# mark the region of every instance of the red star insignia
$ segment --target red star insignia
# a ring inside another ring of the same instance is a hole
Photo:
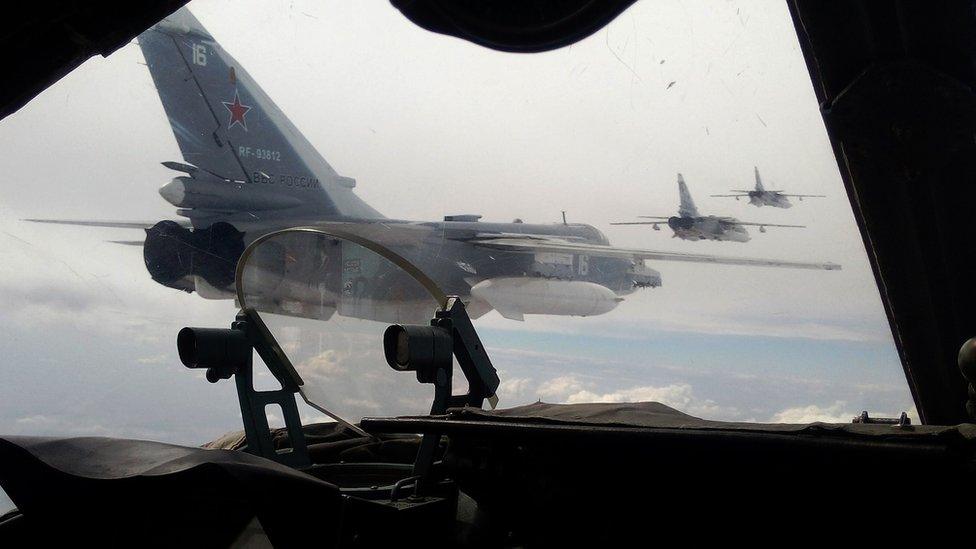
[[[240,100],[238,92],[235,89],[235,94],[233,102],[222,102],[225,107],[229,112],[230,116],[228,124],[228,129],[232,128],[237,123],[247,131],[245,116],[252,107],[242,104]]]

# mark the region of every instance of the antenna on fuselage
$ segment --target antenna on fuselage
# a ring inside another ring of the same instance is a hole
[[[566,211],[564,210],[561,211],[562,215],[562,221],[564,225],[566,225],[568,224],[566,218]]]

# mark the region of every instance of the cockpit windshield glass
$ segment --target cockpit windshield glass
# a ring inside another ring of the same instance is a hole
[[[411,274],[412,265],[404,262],[397,265],[382,244],[371,250],[348,239],[311,228],[273,234],[255,243],[242,258],[238,286],[241,305],[257,311],[301,378],[301,393],[308,403],[324,412],[354,422],[365,416],[388,414],[422,414],[430,409],[432,390],[419,384],[412,373],[395,371],[385,361],[383,345],[384,332],[392,324],[427,324],[442,304],[432,292],[440,289],[426,287]]]
[[[107,57],[94,57],[0,123],[0,294],[5,305],[1,319],[0,434],[121,436],[198,444],[242,427],[233,382],[214,383],[180,365],[174,339],[182,326],[227,327],[238,309],[233,274],[243,249],[265,234],[299,226],[345,227],[395,250],[451,294],[461,297],[501,378],[499,404],[656,401],[707,419],[764,422],[848,421],[863,410],[888,417],[915,410],[785,1],[637,2],[603,29],[572,46],[541,54],[507,54],[421,29],[385,2],[195,0]],[[319,300],[277,299],[254,285],[247,290],[268,299],[270,322],[286,346],[318,332],[295,362],[311,364],[306,377],[321,380],[323,402],[348,390],[330,382],[348,354],[394,380],[401,399],[429,398],[429,389],[386,367],[380,347],[329,338],[370,322],[371,338],[404,311],[352,299],[363,288],[354,276],[356,247],[307,235],[297,250],[268,245],[260,278]],[[399,406],[391,388],[366,406],[365,375],[346,396],[361,403],[350,415],[425,412],[428,406]],[[372,291],[425,305],[412,322],[426,323],[432,309],[401,277],[369,279]],[[295,262],[322,267],[296,278],[289,275]],[[304,421],[328,420],[320,411],[301,404]],[[380,268],[363,258],[358,269]]]

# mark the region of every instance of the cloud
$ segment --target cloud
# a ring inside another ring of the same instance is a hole
[[[506,377],[502,371],[498,374],[502,380],[497,390],[498,395],[500,400],[507,402],[518,401],[527,395],[532,389],[533,380],[531,378],[515,377]],[[457,380],[462,382],[465,380]]]
[[[584,386],[582,381],[575,375],[566,375],[550,379],[544,382],[537,387],[535,391],[538,396],[544,399],[568,399],[569,394],[582,391]]]
[[[774,414],[769,421],[773,423],[811,423],[815,422],[836,423],[850,423],[853,417],[860,414],[849,409],[844,401],[836,401],[832,404],[824,406],[814,404],[788,408]]]
[[[549,402],[590,401],[615,402],[655,400],[702,418],[732,421],[767,421],[778,412],[794,407],[802,408],[812,403],[824,405],[836,401],[851,402],[851,416],[862,409],[877,410],[879,415],[890,417],[912,405],[897,370],[892,367],[890,377],[875,374],[854,380],[845,368],[834,373],[831,358],[835,352],[831,343],[814,343],[788,350],[800,357],[792,364],[770,361],[777,356],[763,347],[767,343],[746,340],[734,343],[737,354],[692,352],[688,357],[680,356],[685,340],[659,337],[655,344],[644,347],[629,345],[604,356],[591,357],[584,354],[604,346],[615,347],[614,342],[598,338],[585,338],[591,345],[574,353],[576,345],[572,338],[560,337],[546,338],[552,351],[489,346],[492,359],[499,369],[503,385],[498,394],[504,406],[527,404],[541,399]],[[486,345],[496,338],[506,341],[510,336],[492,331],[483,336]],[[504,385],[509,378],[515,378],[509,386]]]
[[[343,358],[337,350],[329,349],[311,358],[304,360],[299,367],[303,373],[308,372],[314,375],[326,377],[332,377],[341,375],[346,371],[341,364]]]
[[[637,386],[613,391],[606,393],[595,393],[588,390],[584,390],[568,395],[566,403],[589,402],[602,402],[606,403],[629,402],[658,402],[695,416],[716,419],[727,417],[734,414],[736,410],[730,407],[724,408],[709,400],[699,398],[694,395],[691,385],[684,383],[679,383],[659,387],[653,386]]]
[[[695,314],[683,312],[681,308],[668,309],[667,314],[660,314],[652,317],[639,313],[628,315],[630,322],[622,324],[617,316],[558,318],[529,315],[524,322],[518,323],[499,317],[486,316],[476,321],[479,328],[483,326],[499,330],[606,337],[621,340],[644,340],[648,332],[666,332],[711,335],[751,336],[836,341],[867,342],[888,342],[890,338],[887,325],[874,319],[857,319],[798,317],[787,318],[770,315],[764,318],[758,314],[759,303],[746,313],[743,309],[730,313]],[[644,301],[640,295],[625,298],[635,302]]]
[[[602,402],[606,403],[651,401],[658,402],[674,407],[686,407],[693,402],[692,389],[690,385],[682,383],[659,387],[649,386],[637,386],[600,394],[586,390],[582,390],[569,395],[566,401],[570,403],[583,402]]]
[[[117,430],[107,428],[100,424],[85,424],[77,422],[77,418],[71,417],[54,416],[41,414],[36,414],[17,418],[8,427],[13,434],[80,436],[109,436],[117,434]]]
[[[788,408],[774,414],[769,421],[773,423],[811,423],[815,422],[834,423],[849,423],[864,410],[854,410],[843,401],[835,401],[834,403],[824,406],[814,404]],[[916,406],[912,405],[905,411],[913,424],[920,424]],[[869,417],[898,417],[900,412],[891,411],[875,412],[869,411]]]
[[[34,325],[42,323],[58,321],[73,317],[82,318],[94,309],[108,304],[108,300],[88,286],[77,284],[68,284],[45,281],[36,282],[22,279],[14,281],[0,281],[0,295],[4,296],[6,305],[18,321]]]
[[[331,423],[336,421],[332,418],[320,413],[309,414],[305,414],[301,416],[300,420],[303,425],[308,425],[316,423]]]
[[[273,409],[276,411],[269,411],[271,407],[266,408],[266,417],[270,428],[281,428],[285,427],[284,417],[279,413],[281,411],[281,407],[278,405],[273,405]]]
[[[572,374],[554,377],[536,386],[535,393],[541,400],[568,404],[593,402],[604,403],[645,402],[658,402],[692,415],[714,419],[733,418],[738,412],[737,408],[720,406],[711,400],[701,398],[694,394],[692,386],[686,383],[676,383],[659,386],[647,385],[639,385],[609,390],[600,390],[595,388],[596,383]]]

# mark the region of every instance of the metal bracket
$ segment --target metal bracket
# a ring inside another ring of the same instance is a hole
[[[189,368],[206,369],[208,381],[212,383],[234,376],[246,439],[248,452],[297,468],[311,465],[295,398],[303,381],[257,313],[254,309],[244,308],[238,314],[230,329],[183,328],[176,339],[181,361]],[[276,451],[265,408],[270,405],[279,405],[292,448]],[[282,388],[270,391],[256,391],[253,382],[253,353],[255,349]]]
[[[907,412],[901,412],[900,417],[896,418],[870,417],[867,411],[862,411],[861,414],[852,419],[852,423],[869,424],[878,424],[891,425],[901,427],[906,427],[911,425],[911,419],[908,417]]]
[[[453,350],[458,363],[468,382],[469,390],[466,395],[451,396],[450,406],[455,407],[469,406],[481,408],[487,398],[492,409],[496,407],[498,400],[496,393],[500,380],[460,298],[456,296],[449,296],[445,308],[437,311],[430,325],[443,327],[452,333],[454,345]]]
[[[443,328],[452,334],[453,346],[453,353],[467,380],[469,388],[467,395],[451,396],[452,380],[452,370],[437,369],[435,381],[435,395],[431,410],[431,415],[438,415],[446,413],[448,407],[470,406],[481,408],[486,397],[493,409],[498,401],[496,394],[499,379],[461,300],[455,296],[449,296],[445,307],[435,313],[435,318],[430,321],[431,326]],[[420,494],[430,481],[429,474],[441,437],[441,432],[429,432],[424,434],[415,459],[413,473],[419,479],[416,485],[415,493]]]
[[[303,381],[260,317],[251,308],[243,308],[231,328],[245,331],[249,341],[271,373],[281,385],[281,389],[269,391],[256,391],[253,384],[253,362],[249,360],[246,365],[235,373],[235,380],[249,452],[297,468],[305,467],[311,464],[307,451],[307,447],[295,397]],[[273,404],[280,406],[291,447],[280,451],[276,450],[268,421],[266,407]]]

